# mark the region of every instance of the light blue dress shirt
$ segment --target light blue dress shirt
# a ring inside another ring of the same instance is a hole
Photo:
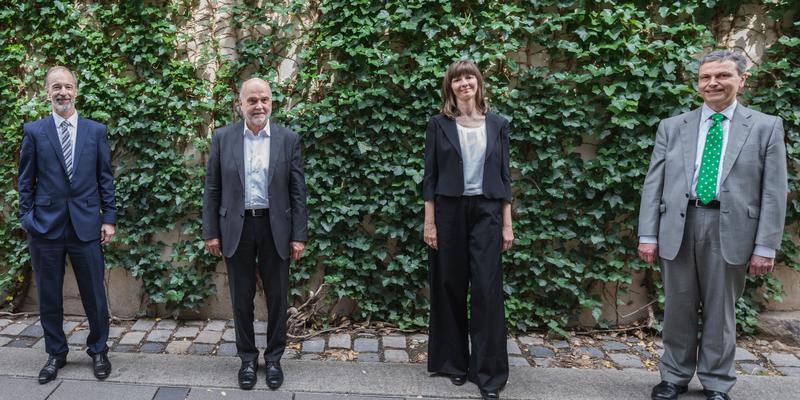
[[[269,120],[264,128],[255,134],[244,123],[244,159],[245,175],[244,179],[245,187],[245,209],[264,209],[269,208],[268,185],[268,178],[270,154],[270,137]]]

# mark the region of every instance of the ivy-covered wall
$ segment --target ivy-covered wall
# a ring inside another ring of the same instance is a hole
[[[272,79],[276,100],[274,119],[293,128],[303,137],[311,235],[304,260],[292,266],[292,294],[298,301],[323,280],[330,286],[329,299],[351,298],[357,306],[350,318],[414,327],[427,325],[426,255],[421,238],[422,206],[420,187],[425,122],[440,107],[439,87],[446,65],[462,56],[475,60],[485,73],[491,107],[511,120],[515,245],[505,257],[506,314],[512,330],[544,328],[558,331],[575,323],[585,309],[603,326],[600,283],[624,289],[635,272],[652,297],[659,294],[658,272],[635,259],[636,207],[658,120],[699,105],[693,86],[697,55],[719,43],[738,46],[721,25],[734,26],[745,10],[769,10],[779,41],[765,52],[744,101],[784,118],[791,167],[798,161],[800,26],[795,23],[798,7],[790,1],[596,1],[545,0],[532,2],[423,0],[215,1],[166,0],[112,3],[35,1],[0,6],[0,194],[0,290],[6,302],[17,306],[30,280],[30,263],[17,219],[16,169],[22,122],[44,116],[49,110],[41,88],[46,67],[59,62],[79,72],[79,113],[110,125],[119,210],[118,236],[106,253],[109,268],[124,268],[141,281],[145,303],[172,310],[199,309],[215,291],[213,275],[219,261],[203,253],[200,231],[203,162],[213,128],[233,121],[233,91],[243,79],[255,73]],[[781,294],[780,281],[767,277],[751,281],[739,320],[746,332],[753,328],[762,302]],[[795,237],[800,206],[793,195],[781,261],[795,269],[800,256],[790,237]],[[798,176],[792,172],[790,186],[795,192]]]

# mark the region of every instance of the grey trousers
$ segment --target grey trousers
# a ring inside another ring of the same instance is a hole
[[[696,372],[701,383],[705,389],[727,393],[734,385],[736,380],[735,369],[736,327],[735,306],[744,289],[746,274],[746,265],[732,265],[725,262],[721,253],[719,223],[719,210],[688,207],[686,221],[681,247],[674,261],[662,259],[661,271],[665,294],[665,307],[663,335],[664,352],[659,366],[662,380],[681,385],[687,385]]]

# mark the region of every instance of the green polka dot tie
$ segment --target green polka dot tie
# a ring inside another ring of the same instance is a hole
[[[715,113],[710,117],[713,121],[706,138],[696,189],[696,193],[699,200],[704,204],[710,203],[716,197],[717,182],[723,139],[722,121],[726,118],[722,113]]]

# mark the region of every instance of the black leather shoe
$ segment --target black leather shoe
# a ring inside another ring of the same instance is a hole
[[[38,381],[41,385],[51,381],[57,377],[58,369],[63,367],[66,363],[66,358],[59,358],[50,356],[46,363],[40,371],[38,377]]]
[[[704,394],[706,395],[707,400],[730,400],[730,398],[726,393],[722,392],[708,390],[704,390]]]
[[[464,385],[467,379],[466,375],[450,375],[449,377],[452,384],[458,386]]]
[[[662,381],[652,389],[652,393],[651,395],[653,400],[674,400],[678,398],[678,395],[685,393],[688,389],[687,386],[683,386],[677,385],[666,381]]]
[[[480,392],[483,400],[492,399],[490,400],[499,399],[499,395],[498,391],[487,391],[481,390]]]
[[[267,386],[271,389],[278,389],[282,385],[284,376],[279,361],[268,361],[266,364],[266,372]]]
[[[92,355],[93,363],[93,371],[94,375],[97,379],[102,380],[106,379],[110,375],[111,369],[111,364],[108,358],[106,353],[100,353]]]
[[[257,361],[242,361],[242,364],[238,373],[238,383],[240,387],[245,390],[249,390],[253,388],[257,381],[257,374],[258,366]]]

